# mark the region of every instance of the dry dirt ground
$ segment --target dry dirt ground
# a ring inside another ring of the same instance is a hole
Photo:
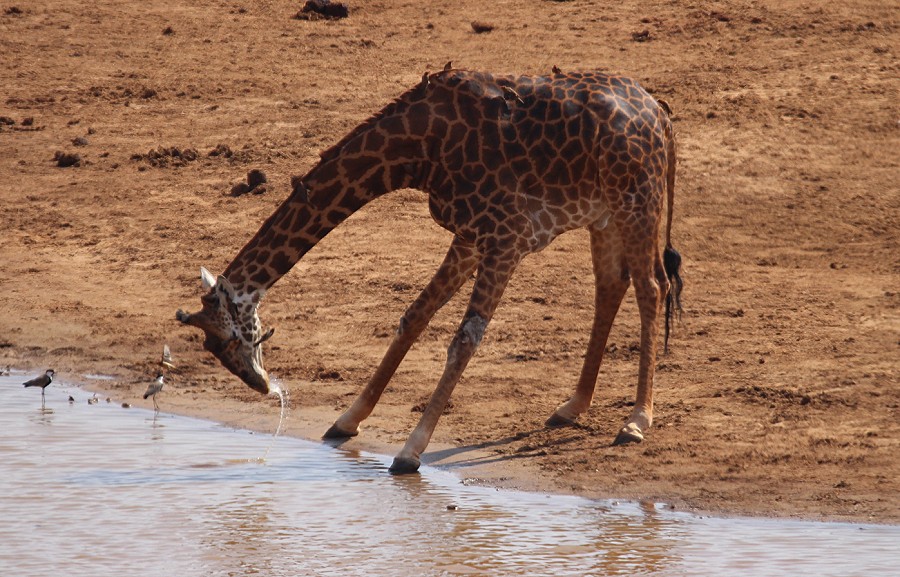
[[[309,170],[322,150],[419,79],[445,64],[504,73],[549,73],[550,69],[598,69],[631,75],[673,106],[680,145],[674,238],[685,259],[685,314],[673,338],[671,354],[659,359],[655,425],[642,445],[609,446],[634,397],[639,326],[631,292],[612,334],[594,405],[577,428],[545,430],[543,422],[573,391],[592,319],[592,282],[586,233],[571,232],[521,265],[438,430],[426,462],[450,462],[460,475],[496,484],[605,497],[661,500],[680,508],[754,515],[900,522],[900,289],[898,159],[900,148],[900,25],[896,3],[884,1],[513,1],[355,2],[346,21],[294,20],[300,2],[6,0],[0,7],[0,353],[0,363],[34,373],[53,366],[64,383],[84,382],[87,373],[115,375],[115,381],[88,383],[118,400],[149,407],[139,396],[154,373],[163,342],[169,343],[180,367],[159,400],[165,409],[271,431],[277,418],[276,401],[257,397],[202,351],[199,331],[176,324],[174,311],[199,309],[199,265],[219,273],[289,192],[289,177]],[[352,400],[380,359],[401,314],[441,261],[451,236],[431,221],[422,193],[404,189],[367,206],[329,236],[269,292],[261,308],[263,323],[278,328],[267,352],[267,367],[291,392],[290,433],[317,438]],[[466,300],[465,289],[437,317],[405,361],[372,418],[349,447],[398,451],[437,379]],[[253,167],[265,171],[272,186],[265,194],[231,197],[228,190]],[[59,167],[56,152],[80,155],[78,166]],[[471,22],[491,23],[493,31],[476,35]]]

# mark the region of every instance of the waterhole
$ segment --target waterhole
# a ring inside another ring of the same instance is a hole
[[[21,388],[24,374],[0,379],[0,575],[14,577],[58,575],[99,577],[318,576],[412,577],[447,575],[599,576],[622,575],[709,576],[895,576],[900,565],[900,526],[702,517],[668,510],[665,505],[590,500],[576,497],[505,491],[467,485],[446,471],[424,466],[420,475],[390,476],[388,456],[351,452],[288,437],[237,430],[211,422],[121,406],[117,403],[87,403],[92,394],[54,381],[42,410],[39,390]]]

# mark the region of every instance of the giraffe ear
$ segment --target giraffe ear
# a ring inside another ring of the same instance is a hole
[[[206,291],[208,291],[216,286],[216,279],[208,270],[201,266],[200,268],[200,272],[202,288]]]
[[[227,302],[233,302],[235,297],[235,292],[232,284],[224,276],[220,275],[215,284],[216,291],[221,296],[227,298]]]

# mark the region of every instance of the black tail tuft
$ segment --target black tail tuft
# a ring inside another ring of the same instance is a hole
[[[682,257],[673,247],[669,246],[665,248],[663,255],[663,261],[665,272],[670,284],[669,290],[665,302],[665,319],[664,352],[668,353],[668,341],[670,333],[673,311],[679,319],[683,310],[681,303],[681,293],[684,284],[680,273]]]

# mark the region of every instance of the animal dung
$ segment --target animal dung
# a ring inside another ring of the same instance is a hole
[[[82,159],[80,155],[78,154],[57,151],[54,155],[53,160],[56,162],[58,167],[70,167],[74,166],[76,167],[81,166]]]
[[[257,169],[252,169],[247,173],[246,182],[240,182],[235,184],[231,189],[231,195],[236,197],[248,193],[257,194],[262,194],[268,191],[267,180],[265,173]]]
[[[302,9],[295,15],[294,19],[305,20],[332,19],[340,19],[349,17],[349,9],[347,5],[341,2],[334,2],[330,0],[307,0]]]
[[[261,170],[253,169],[248,172],[247,177],[247,182],[250,188],[253,189],[262,184],[267,182],[266,175]]]

